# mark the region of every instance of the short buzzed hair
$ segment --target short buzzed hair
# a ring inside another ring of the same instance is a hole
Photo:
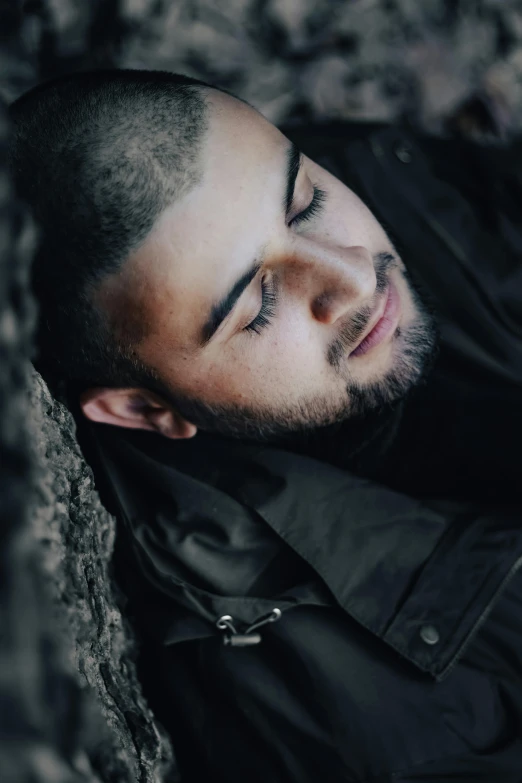
[[[32,285],[39,307],[36,366],[48,381],[66,382],[68,388],[79,391],[90,386],[155,386],[156,376],[140,362],[135,351],[139,330],[114,330],[107,313],[94,303],[102,281],[118,270],[147,237],[162,212],[195,185],[201,175],[198,156],[209,120],[203,88],[213,86],[184,76],[161,71],[125,70],[101,70],[68,74],[33,88],[9,106],[14,130],[8,157],[17,192],[29,205],[41,232],[32,272]],[[125,315],[126,324],[132,324],[132,316]]]

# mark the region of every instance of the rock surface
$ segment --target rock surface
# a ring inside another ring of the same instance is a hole
[[[68,664],[80,687],[88,686],[92,709],[99,709],[106,725],[102,742],[89,748],[89,755],[104,781],[133,781],[144,783],[176,780],[169,740],[162,735],[142,695],[134,663],[135,642],[132,630],[124,620],[118,605],[117,587],[111,581],[110,564],[114,543],[116,520],[103,508],[94,486],[92,471],[85,461],[75,438],[75,423],[69,411],[52,397],[42,378],[33,370],[30,386],[30,409],[29,430],[32,449],[38,468],[38,479],[34,486],[34,500],[30,524],[41,567],[53,601],[55,626],[67,643]]]
[[[178,780],[169,741],[160,732],[142,695],[133,660],[135,645],[133,633],[123,620],[109,572],[115,533],[115,521],[102,506],[93,485],[93,478],[76,441],[74,420],[64,406],[54,400],[42,379],[30,368],[31,340],[36,310],[28,289],[28,275],[37,232],[23,205],[16,200],[5,169],[5,153],[9,130],[5,104],[0,101],[0,178],[0,690],[0,780],[10,783],[173,783]],[[35,65],[24,46],[25,31],[13,5],[0,24],[4,81],[30,87]]]

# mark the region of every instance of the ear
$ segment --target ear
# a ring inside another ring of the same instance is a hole
[[[87,390],[80,395],[80,405],[84,415],[90,420],[127,428],[136,428],[158,432],[166,437],[174,439],[192,438],[197,433],[197,427],[185,419],[171,406],[158,395],[145,389],[135,388],[107,388],[101,387]]]

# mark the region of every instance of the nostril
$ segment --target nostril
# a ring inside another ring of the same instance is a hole
[[[340,284],[336,290],[325,291],[315,297],[311,307],[314,318],[318,321],[325,324],[333,324],[340,319],[346,317],[348,313],[362,306],[362,299],[361,294],[356,285]]]
[[[324,292],[314,298],[312,306],[312,311],[315,318],[319,321],[325,323],[332,323],[337,319],[336,311],[339,311],[340,297],[328,292]]]

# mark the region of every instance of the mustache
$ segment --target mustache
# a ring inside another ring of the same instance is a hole
[[[375,301],[363,308],[350,319],[341,329],[339,334],[328,348],[327,357],[328,363],[338,371],[349,347],[354,344],[366,329],[374,313]],[[376,255],[373,260],[376,277],[375,299],[383,294],[387,288],[389,272],[397,265],[397,259],[392,253],[383,252]]]

